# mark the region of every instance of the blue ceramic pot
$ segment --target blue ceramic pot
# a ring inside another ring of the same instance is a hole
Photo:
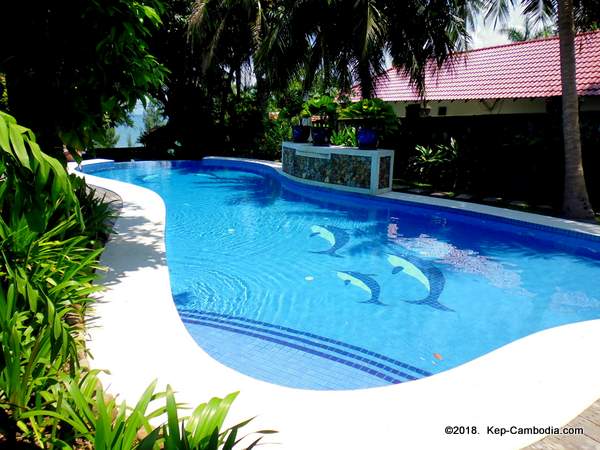
[[[301,125],[294,125],[292,128],[292,136],[293,142],[298,143],[305,143],[307,142],[310,135],[310,127]]]
[[[311,130],[313,145],[318,146],[329,146],[330,140],[330,129],[323,127],[312,127]]]
[[[360,127],[357,133],[357,137],[358,145],[360,149],[376,149],[378,141],[378,133],[374,130],[370,128]]]

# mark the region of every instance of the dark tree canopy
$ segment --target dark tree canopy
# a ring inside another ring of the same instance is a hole
[[[167,72],[148,50],[148,41],[152,32],[160,23],[159,15],[163,5],[157,0],[92,0],[83,2],[75,1],[50,2],[40,6],[24,2],[11,2],[3,7],[4,24],[0,28],[0,72],[6,76],[9,110],[24,125],[35,130],[38,138],[47,149],[65,144],[78,148],[84,148],[103,135],[106,129],[123,120],[139,99],[160,86]]]
[[[374,77],[383,74],[386,64],[386,54],[390,55],[394,66],[408,74],[418,88],[422,88],[423,75],[426,64],[432,60],[440,65],[467,39],[466,30],[470,10],[468,2],[463,0],[442,1],[434,0],[419,0],[404,2],[385,0],[366,0],[348,1],[340,0],[322,1],[310,0],[296,1],[280,0],[276,8],[272,8],[267,11],[268,32],[258,51],[258,60],[275,86],[284,86],[301,70],[310,84],[312,74],[320,70],[342,89],[347,90],[354,82],[359,82],[364,98],[372,95]]]

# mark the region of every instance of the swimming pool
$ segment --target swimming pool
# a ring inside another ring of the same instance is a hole
[[[188,331],[205,351],[221,362],[255,378],[292,387],[315,389],[352,389],[392,384],[420,378],[454,367],[537,330],[600,317],[599,282],[600,244],[596,239],[522,225],[490,217],[460,214],[450,211],[306,187],[277,175],[273,170],[249,164],[203,161],[118,164],[85,169],[97,175],[141,185],[160,193],[167,206],[167,255],[174,299]]]

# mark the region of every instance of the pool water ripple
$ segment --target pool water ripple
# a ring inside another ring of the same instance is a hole
[[[174,301],[190,334],[205,351],[224,364],[253,377],[291,387],[311,389],[355,389],[407,382],[455,367],[527,335],[553,326],[600,318],[600,240],[537,230],[483,217],[344,194],[327,190],[303,189],[267,168],[253,165],[230,167],[225,161],[116,163],[93,169],[94,174],[144,186],[159,193],[167,205],[166,246]]]

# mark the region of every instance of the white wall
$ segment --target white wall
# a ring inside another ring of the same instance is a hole
[[[434,101],[429,101],[428,105],[431,109],[430,116],[437,117],[439,107],[446,107],[447,111],[446,116],[464,116],[498,114],[521,114],[546,113],[546,98],[537,98],[535,99],[508,99],[488,100],[482,101],[478,100]],[[581,101],[581,107],[582,111],[600,111],[600,97],[584,97]],[[397,115],[404,118],[406,114],[406,105],[413,104],[416,102],[391,102],[393,108]]]

